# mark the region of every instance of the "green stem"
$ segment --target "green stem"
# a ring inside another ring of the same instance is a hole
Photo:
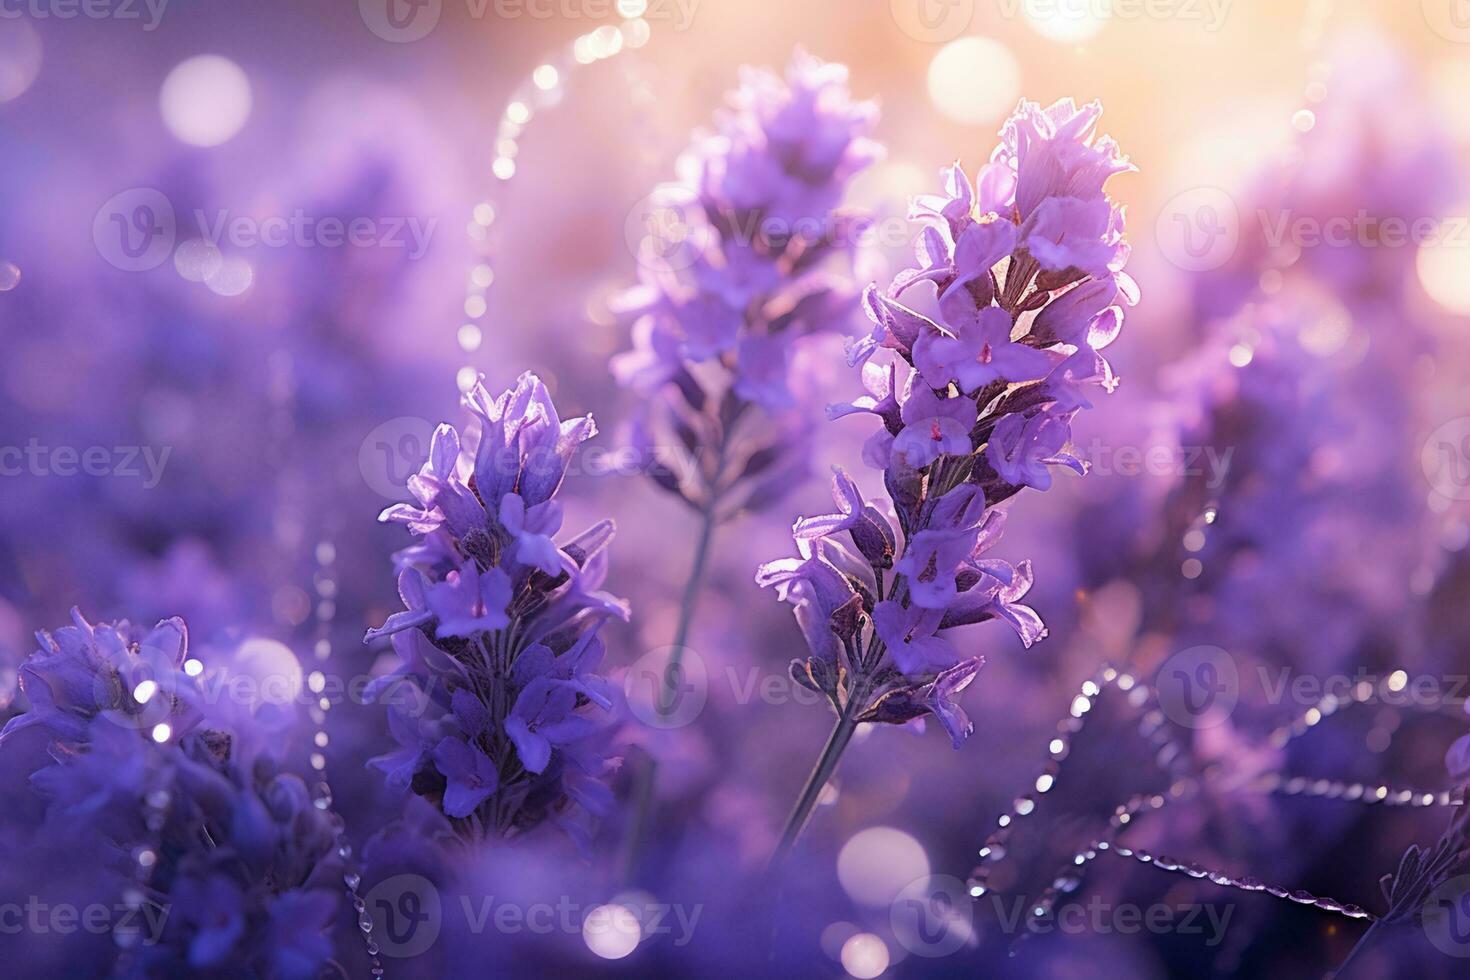
[[[1331,974],[1332,978],[1346,977],[1347,969],[1370,944],[1371,939],[1383,924],[1383,919],[1375,919],[1372,924],[1355,945],[1344,960]]]
[[[666,697],[670,692],[677,693],[675,685],[706,569],[717,520],[715,513],[716,504],[713,498],[701,514],[701,524],[692,566],[683,594],[669,662],[663,674],[665,683],[660,690],[658,706],[661,715],[666,716],[673,711],[675,703]]]
[[[832,776],[857,727],[856,714],[862,699],[854,697],[849,699],[813,768],[785,826],[782,836],[769,862],[769,870],[776,870],[784,861],[793,847],[808,821],[822,790]]]
[[[675,686],[710,555],[710,549],[717,524],[716,503],[713,498],[701,513],[701,524],[690,574],[685,586],[675,631],[670,659],[663,673],[656,704],[660,717],[668,717],[677,703]],[[633,792],[633,810],[621,860],[621,878],[626,882],[634,871],[653,800],[658,766],[657,760],[651,756],[639,773]]]

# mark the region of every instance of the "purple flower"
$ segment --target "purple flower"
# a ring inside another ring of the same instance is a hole
[[[1050,272],[1079,272],[1096,277],[1106,277],[1126,247],[1121,242],[1121,234],[1115,233],[1115,209],[1105,200],[1084,200],[1076,198],[1051,198],[1043,202],[1031,215],[1021,230],[1022,244],[1043,269]]]
[[[1070,426],[1066,420],[1044,412],[1029,416],[1010,415],[1000,420],[996,425],[986,452],[986,459],[1003,480],[1015,486],[1030,486],[1043,491],[1049,489],[1052,483],[1050,465],[1064,465],[1083,475],[1086,470],[1084,464],[1064,449],[1070,439]]]
[[[611,305],[633,338],[633,350],[614,356],[612,370],[619,383],[636,390],[643,400],[638,416],[649,446],[683,446],[715,464],[680,468],[668,450],[649,461],[648,473],[659,486],[717,525],[734,516],[770,507],[800,481],[808,457],[810,405],[803,404],[811,368],[805,357],[818,334],[848,334],[858,316],[860,292],[851,271],[865,218],[838,209],[852,179],[881,155],[868,136],[876,123],[876,106],[851,99],[846,69],[797,52],[784,76],[746,68],[715,133],[699,135],[678,163],[679,184],[665,186],[650,199],[649,241],[639,251],[639,284]]]
[[[845,606],[854,594],[851,584],[841,571],[823,555],[824,543],[820,541],[813,543],[803,537],[796,541],[801,558],[780,559],[763,564],[756,573],[756,584],[763,588],[776,587],[779,600],[791,601],[793,594],[802,599],[809,598],[815,601],[824,617],[829,617],[839,608]],[[809,593],[792,593],[798,582],[809,587]]]
[[[788,387],[788,364],[791,354],[790,345],[782,337],[766,335],[741,337],[738,347],[738,359],[739,369],[735,384],[735,393],[747,401],[775,408],[787,408],[793,400]]]
[[[973,724],[956,700],[957,695],[964,691],[975,678],[985,661],[978,657],[965,660],[939,672],[931,682],[894,691],[886,695],[869,710],[862,720],[901,724],[932,714],[941,723],[956,749],[960,748],[973,732]]]
[[[853,414],[864,413],[876,415],[883,420],[889,431],[894,434],[902,430],[901,406],[898,399],[897,366],[891,363],[885,366],[869,362],[862,365],[861,375],[863,384],[868,393],[849,403],[829,406],[827,412],[829,420],[835,420]]]
[[[1010,314],[1000,307],[991,306],[981,309],[975,317],[962,322],[955,335],[936,327],[922,332],[913,348],[914,361],[929,387],[942,388],[954,381],[964,393],[973,393],[996,381],[1020,382],[1041,379],[1051,370],[1052,361],[1044,351],[1011,340],[1013,325]]]
[[[200,698],[195,680],[184,671],[188,638],[187,626],[179,618],[167,619],[145,633],[127,622],[90,624],[75,607],[72,611],[73,626],[37,634],[38,649],[20,668],[20,685],[31,703],[31,710],[11,718],[0,732],[0,742],[19,731],[41,725],[51,736],[63,742],[83,738],[91,719],[100,716],[144,732],[165,721],[176,734],[184,734],[198,724]]]
[[[506,723],[506,729],[526,769],[534,773],[544,772],[550,761],[553,749],[566,746],[595,733],[597,726],[593,720],[577,713],[578,692],[569,682],[542,675],[534,679],[522,689]]]
[[[839,509],[839,513],[811,518],[799,518],[794,525],[794,536],[799,539],[819,539],[843,530],[849,530],[863,519],[865,504],[857,485],[838,467],[834,472],[833,489],[833,498]]]
[[[548,500],[528,510],[519,494],[511,493],[502,498],[499,514],[500,523],[516,544],[515,561],[536,568],[548,575],[555,575],[560,572],[562,559],[552,537],[561,527],[563,513],[560,501]]]
[[[495,793],[499,785],[499,774],[495,764],[478,745],[456,737],[445,737],[434,747],[433,762],[447,782],[443,798],[444,812],[450,817],[465,818],[473,814],[487,798]]]
[[[1046,201],[1061,198],[1093,200],[1102,198],[1104,185],[1111,177],[1136,169],[1119,153],[1116,143],[1107,137],[1094,137],[1095,128],[1102,111],[1101,104],[1094,102],[1080,108],[1070,99],[1064,99],[1045,109],[1036,103],[1023,100],[1002,131],[1004,142],[1000,153],[1016,174],[1015,206],[1021,220],[1025,221]]]
[[[200,716],[160,737],[158,726],[184,720],[169,704],[200,702],[203,690],[187,671],[172,689],[154,675],[138,680],[134,671],[143,665],[184,663],[186,629],[180,620],[169,620],[145,635],[124,622],[91,624],[74,612],[75,626],[40,635],[43,647],[30,658],[36,720],[13,725],[16,731],[37,724],[58,739],[46,766],[33,774],[29,786],[46,801],[46,819],[34,830],[36,847],[64,847],[80,853],[130,855],[145,847],[151,856],[146,884],[150,903],[176,912],[158,923],[159,932],[133,951],[126,976],[182,975],[222,969],[254,975],[316,976],[332,952],[324,937],[344,899],[335,817],[317,803],[300,777],[279,771],[277,761],[249,731],[211,727]],[[136,863],[103,860],[94,869],[95,878],[114,894],[139,886]],[[281,931],[271,910],[310,907],[317,938],[305,944]],[[60,683],[54,698],[41,693],[47,679]],[[80,683],[84,669],[93,672],[91,684]],[[158,717],[147,713],[150,706],[166,708]]]
[[[632,326],[633,350],[617,354],[609,364],[618,384],[644,392],[656,390],[674,378],[682,369],[681,342],[678,334],[666,319],[651,315],[638,318]]]
[[[850,344],[848,351],[848,362],[855,366],[865,364],[869,358],[881,348],[894,350],[907,357],[921,332],[935,325],[932,321],[870,285],[863,293],[863,306],[865,312],[874,325],[870,335]]]
[[[957,575],[962,563],[970,559],[978,543],[981,520],[985,510],[984,494],[974,485],[964,485],[951,491],[938,501],[928,524],[912,536],[894,571],[908,577],[910,599],[913,604],[924,609],[944,610],[955,600],[958,592]]]
[[[872,566],[891,567],[896,541],[892,527],[884,516],[864,500],[855,482],[840,468],[834,468],[832,492],[840,513],[809,518],[799,518],[793,528],[794,537],[800,540],[814,540],[828,537],[840,531],[848,531],[857,550]]]
[[[1122,316],[1116,305],[1120,291],[1117,283],[1109,278],[1088,280],[1064,292],[1050,302],[1037,316],[1032,327],[1032,334],[1047,343],[1057,341],[1078,348],[1086,346],[1098,351],[1110,345],[1121,326]]]
[[[998,218],[970,223],[958,237],[953,252],[953,276],[940,297],[941,308],[948,317],[953,307],[963,312],[986,307],[995,297],[992,270],[997,263],[1011,255],[1016,246],[1017,229],[1011,222]]]
[[[368,631],[366,638],[369,642],[382,636],[390,636],[407,629],[423,625],[431,620],[435,614],[428,606],[427,589],[423,575],[414,568],[404,568],[398,576],[398,594],[406,609],[390,615],[380,627]]]
[[[945,639],[936,635],[942,623],[943,611],[925,609],[919,606],[905,606],[890,600],[876,604],[872,614],[874,628],[878,636],[885,644],[899,671],[908,677],[922,677],[952,665],[957,661],[957,654],[953,646]]]
[[[941,398],[925,383],[913,386],[902,408],[903,429],[893,440],[892,455],[910,469],[920,469],[932,463],[942,455],[968,455],[972,449],[970,432],[977,418],[977,409],[973,400],[966,398]]]
[[[959,746],[971,729],[954,698],[973,681],[981,660],[962,660],[947,631],[995,620],[1007,622],[1027,648],[1047,635],[1041,617],[1022,601],[1033,586],[1033,565],[988,557],[1000,538],[1006,514],[996,508],[1025,488],[1049,489],[1052,466],[1086,469],[1067,449],[1074,412],[1090,406],[1091,389],[1112,390],[1117,380],[1100,352],[1117,338],[1124,318],[1118,302],[1135,303],[1137,289],[1124,272],[1123,214],[1104,193],[1106,179],[1131,168],[1109,140],[1093,138],[1099,108],[1064,101],[1046,110],[1024,101],[1003,132],[1004,142],[973,185],[958,166],[943,171],[944,194],[916,199],[909,213],[923,225],[914,247],[918,266],[899,275],[886,294],[871,285],[863,300],[874,331],[849,349],[849,361],[861,365],[867,396],[829,408],[829,418],[875,414],[883,424],[863,445],[863,460],[882,470],[901,536],[840,469],[832,487],[837,513],[798,520],[793,530],[799,556],[762,564],[755,580],[791,604],[811,655],[793,666],[793,677],[826,695],[844,726],[863,721],[903,724],[932,713]],[[932,285],[939,316],[931,320],[896,297]],[[880,350],[891,352],[885,366],[872,361]]]
[[[450,426],[442,426],[431,461],[435,481],[426,503],[442,510],[444,500],[475,502],[427,531],[426,544],[397,555],[405,611],[394,614],[367,638],[390,634],[400,665],[368,686],[367,697],[391,701],[387,723],[399,747],[370,761],[394,786],[427,797],[466,835],[524,832],[550,816],[574,822],[565,809],[600,795],[594,786],[617,765],[611,753],[611,703],[595,673],[603,649],[596,635],[607,618],[628,616],[625,604],[601,591],[612,524],[605,521],[558,546],[564,507],[556,495],[574,451],[597,431],[591,417],[561,420],[544,385],[529,373],[497,398],[477,384],[464,399],[475,418],[474,428],[462,441]]]
[[[427,603],[437,619],[436,633],[446,636],[468,637],[477,632],[497,630],[510,622],[505,610],[512,596],[509,576],[502,569],[494,568],[481,572],[471,560],[457,570],[448,572],[444,580],[427,589]]]
[[[1029,591],[1035,579],[1030,561],[1011,567],[1002,563],[987,563],[993,567],[980,574],[960,575],[963,586],[954,602],[947,607],[940,628],[946,629],[1000,619],[1010,625],[1027,649],[1047,636],[1047,630],[1035,610],[1019,602]],[[994,565],[1004,565],[1004,569],[995,569]]]

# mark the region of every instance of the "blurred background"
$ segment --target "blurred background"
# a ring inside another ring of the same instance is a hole
[[[1036,563],[1035,605],[1052,634],[1030,652],[997,630],[974,633],[990,663],[965,698],[977,735],[956,754],[938,733],[863,732],[811,827],[799,871],[779,895],[781,948],[814,975],[1092,976],[1321,975],[1347,955],[1363,924],[1323,911],[1102,855],[1061,892],[1105,910],[1027,938],[1024,913],[1133,797],[1166,794],[1221,767],[1233,776],[1139,821],[1134,845],[1371,908],[1405,846],[1439,836],[1445,805],[1365,806],[1377,787],[1435,799],[1453,789],[1443,753],[1463,730],[1470,481],[1470,104],[1470,11],[1461,0],[1247,3],[1229,0],[485,0],[262,2],[0,0],[0,714],[23,707],[15,676],[35,630],[63,625],[76,605],[92,619],[186,617],[198,657],[285,659],[347,679],[382,669],[361,635],[399,607],[390,557],[407,536],[374,520],[424,458],[433,424],[459,418],[458,393],[482,373],[495,391],[532,369],[548,382],[564,417],[593,411],[612,450],[632,410],[606,365],[629,342],[607,303],[636,280],[648,196],[737,82],[741,65],[783,67],[798,47],[849,67],[853,95],[878,101],[886,159],[859,178],[851,199],[901,231],[873,241],[863,267],[880,283],[909,263],[907,197],[937,191],[941,166],[984,164],[1018,99],[1102,101],[1102,125],[1139,169],[1109,185],[1128,210],[1131,272],[1143,291],[1112,354],[1123,386],[1078,422],[1077,444],[1095,471],[1013,507],[1004,558]],[[829,465],[855,466],[863,433],[833,424],[787,504],[741,522],[719,546],[690,641],[708,676],[708,705],[690,725],[659,732],[630,719],[629,772],[651,753],[662,760],[656,850],[629,876],[615,818],[591,858],[542,875],[544,892],[604,903],[619,894],[707,910],[686,941],[644,925],[626,948],[570,932],[477,936],[486,957],[530,967],[722,976],[749,968],[737,919],[764,901],[758,872],[831,721],[782,679],[800,640],[789,613],[752,583],[756,564],[790,552],[789,520],[826,506]],[[642,477],[615,467],[575,469],[564,492],[572,527],[609,515],[619,523],[608,588],[632,601],[633,622],[606,632],[615,679],[669,640],[696,530],[691,517]],[[351,839],[363,841],[403,808],[361,764],[389,744],[381,708],[344,701],[302,723],[296,766],[328,774]],[[1225,725],[1195,726],[1107,684],[1081,712],[1074,699],[1110,664],[1139,685],[1179,651],[1204,644],[1230,651],[1240,706]],[[1023,815],[976,899],[928,940],[897,914],[904,888],[940,875],[965,897],[998,816]],[[1458,964],[1418,933],[1381,949],[1377,975],[1453,975]],[[812,366],[811,404],[851,399],[858,382],[836,344]],[[1360,706],[1281,693],[1280,679],[1303,674],[1370,684]],[[1122,909],[1166,909],[1159,928],[1121,928]],[[1244,515],[1206,543],[1201,514]],[[1416,702],[1387,697],[1422,680],[1434,690]],[[306,743],[314,725],[333,733],[324,754]],[[433,975],[409,957],[391,973]]]

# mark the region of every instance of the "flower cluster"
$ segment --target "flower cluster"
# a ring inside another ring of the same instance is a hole
[[[386,509],[379,519],[405,524],[423,539],[397,555],[399,591],[405,605],[367,638],[390,636],[401,665],[369,687],[368,696],[389,700],[389,723],[399,748],[371,761],[391,782],[437,803],[459,832],[471,838],[520,834],[549,819],[581,838],[583,813],[602,814],[612,800],[602,778],[618,764],[610,755],[611,700],[606,682],[595,673],[604,652],[598,632],[609,617],[628,617],[624,603],[600,591],[614,525],[606,520],[560,545],[554,541],[564,517],[556,496],[573,453],[597,431],[591,416],[562,421],[541,379],[529,373],[496,399],[478,382],[464,399],[475,420],[463,436],[447,423],[435,431],[428,460],[407,485],[420,505],[398,504]]]
[[[1110,139],[1093,137],[1100,108],[1065,101],[1046,109],[1025,101],[1003,129],[1003,142],[972,184],[958,164],[945,172],[946,194],[916,199],[911,216],[925,224],[915,247],[920,266],[899,275],[888,295],[870,287],[864,299],[875,330],[850,348],[853,363],[862,363],[866,396],[829,410],[833,419],[855,413],[875,414],[884,424],[864,445],[863,460],[882,471],[898,528],[839,470],[833,487],[839,514],[797,520],[794,530],[800,557],[765,564],[756,579],[793,606],[812,653],[792,666],[796,680],[826,695],[844,721],[902,723],[933,713],[958,746],[972,729],[953,697],[973,680],[983,658],[962,656],[944,631],[997,618],[1008,623],[1028,647],[1047,633],[1037,613],[1020,602],[1032,585],[1032,568],[985,557],[1001,536],[1006,514],[995,507],[1024,488],[1049,489],[1053,465],[1085,472],[1085,464],[1069,450],[1071,421],[1096,389],[1111,391],[1117,380],[1100,351],[1117,337],[1123,318],[1119,303],[1136,301],[1136,286],[1122,270],[1129,251],[1123,239],[1123,212],[1103,191],[1107,179],[1131,168]],[[928,283],[932,317],[902,301]],[[885,365],[871,359],[884,349],[893,353]]]
[[[62,745],[83,741],[97,718],[150,735],[157,732],[164,740],[189,733],[198,726],[202,718],[195,679],[184,668],[189,635],[182,619],[167,619],[145,632],[127,622],[90,624],[77,609],[72,611],[73,626],[36,634],[39,647],[20,667],[20,686],[29,703],[29,710],[12,718],[0,733],[0,744],[22,730],[37,726]]]
[[[74,626],[39,635],[40,648],[24,665],[21,681],[33,709],[12,719],[0,737],[0,745],[32,727],[47,734],[52,763],[34,772],[31,784],[48,802],[36,845],[98,852],[103,863],[97,886],[120,893],[128,908],[167,912],[152,918],[139,912],[151,931],[119,932],[114,937],[127,954],[116,964],[119,975],[139,977],[222,971],[235,975],[313,978],[332,956],[328,933],[343,897],[343,869],[336,856],[337,819],[312,801],[306,784],[296,775],[279,771],[273,759],[249,751],[250,740],[209,726],[196,673],[186,669],[187,632],[182,620],[170,619],[144,633],[125,622],[90,624],[74,610]]]
[[[649,228],[638,249],[641,283],[618,300],[616,310],[631,330],[635,347],[612,360],[614,376],[648,400],[635,427],[635,443],[650,459],[657,482],[699,508],[712,508],[743,487],[743,506],[752,509],[772,503],[802,465],[798,422],[790,418],[800,341],[820,333],[845,333],[858,311],[858,293],[849,267],[867,220],[838,208],[851,179],[881,154],[868,136],[878,116],[874,104],[853,101],[847,89],[847,69],[797,52],[784,79],[768,71],[747,68],[715,133],[701,136],[679,162],[680,183],[661,186],[649,199]],[[731,430],[753,405],[772,417],[763,437],[735,450]],[[656,450],[681,444],[703,451],[698,470],[681,472]]]

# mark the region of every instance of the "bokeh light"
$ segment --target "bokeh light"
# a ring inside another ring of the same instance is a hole
[[[1470,314],[1470,243],[1463,234],[1457,237],[1446,235],[1442,240],[1426,244],[1419,249],[1417,256],[1418,277],[1426,293],[1436,302],[1449,311],[1461,314]],[[1470,215],[1470,202],[1465,202],[1453,213]]]
[[[184,143],[201,147],[214,147],[230,141],[244,126],[252,110],[252,90],[246,73],[231,60],[217,55],[199,55],[181,62],[166,77],[160,93],[160,108],[165,124],[173,135]]]
[[[254,280],[254,270],[248,261],[238,256],[223,257],[217,264],[200,262],[199,271],[207,271],[207,276],[204,281],[210,290],[221,296],[228,297],[238,296],[249,290]]]
[[[930,863],[922,845],[910,834],[891,827],[874,827],[858,832],[845,843],[838,855],[837,866],[838,877],[845,891],[855,902],[872,907],[886,906],[913,881],[930,875]]]
[[[880,975],[888,968],[890,961],[889,949],[880,937],[871,933],[860,933],[849,938],[843,945],[841,952],[841,962],[847,973],[858,980],[872,980]]]
[[[957,39],[944,46],[934,57],[928,69],[928,92],[935,107],[946,116],[960,123],[986,125],[997,122],[1016,105],[1021,93],[1021,67],[1009,49],[997,41],[988,38],[971,36]]]
[[[189,281],[202,283],[207,282],[221,271],[223,257],[216,246],[204,239],[190,239],[177,246],[173,257],[176,270],[182,278]]]
[[[1111,15],[1111,6],[1092,0],[1022,0],[1022,9],[1029,25],[1044,38],[1061,43],[1079,43],[1095,36],[1102,30]]]
[[[588,949],[601,958],[611,960],[621,959],[631,954],[641,940],[641,926],[636,916],[625,906],[617,904],[600,905],[589,912],[583,923],[582,934]]]
[[[303,671],[299,660],[293,651],[282,642],[262,637],[255,637],[246,640],[237,648],[228,672],[231,677],[249,678],[252,682],[249,686],[256,694],[255,707],[268,704],[283,705],[294,703],[302,693],[304,682]]]
[[[0,103],[6,103],[16,99],[29,89],[39,74],[43,60],[43,48],[40,36],[27,19],[8,15],[0,19]]]

